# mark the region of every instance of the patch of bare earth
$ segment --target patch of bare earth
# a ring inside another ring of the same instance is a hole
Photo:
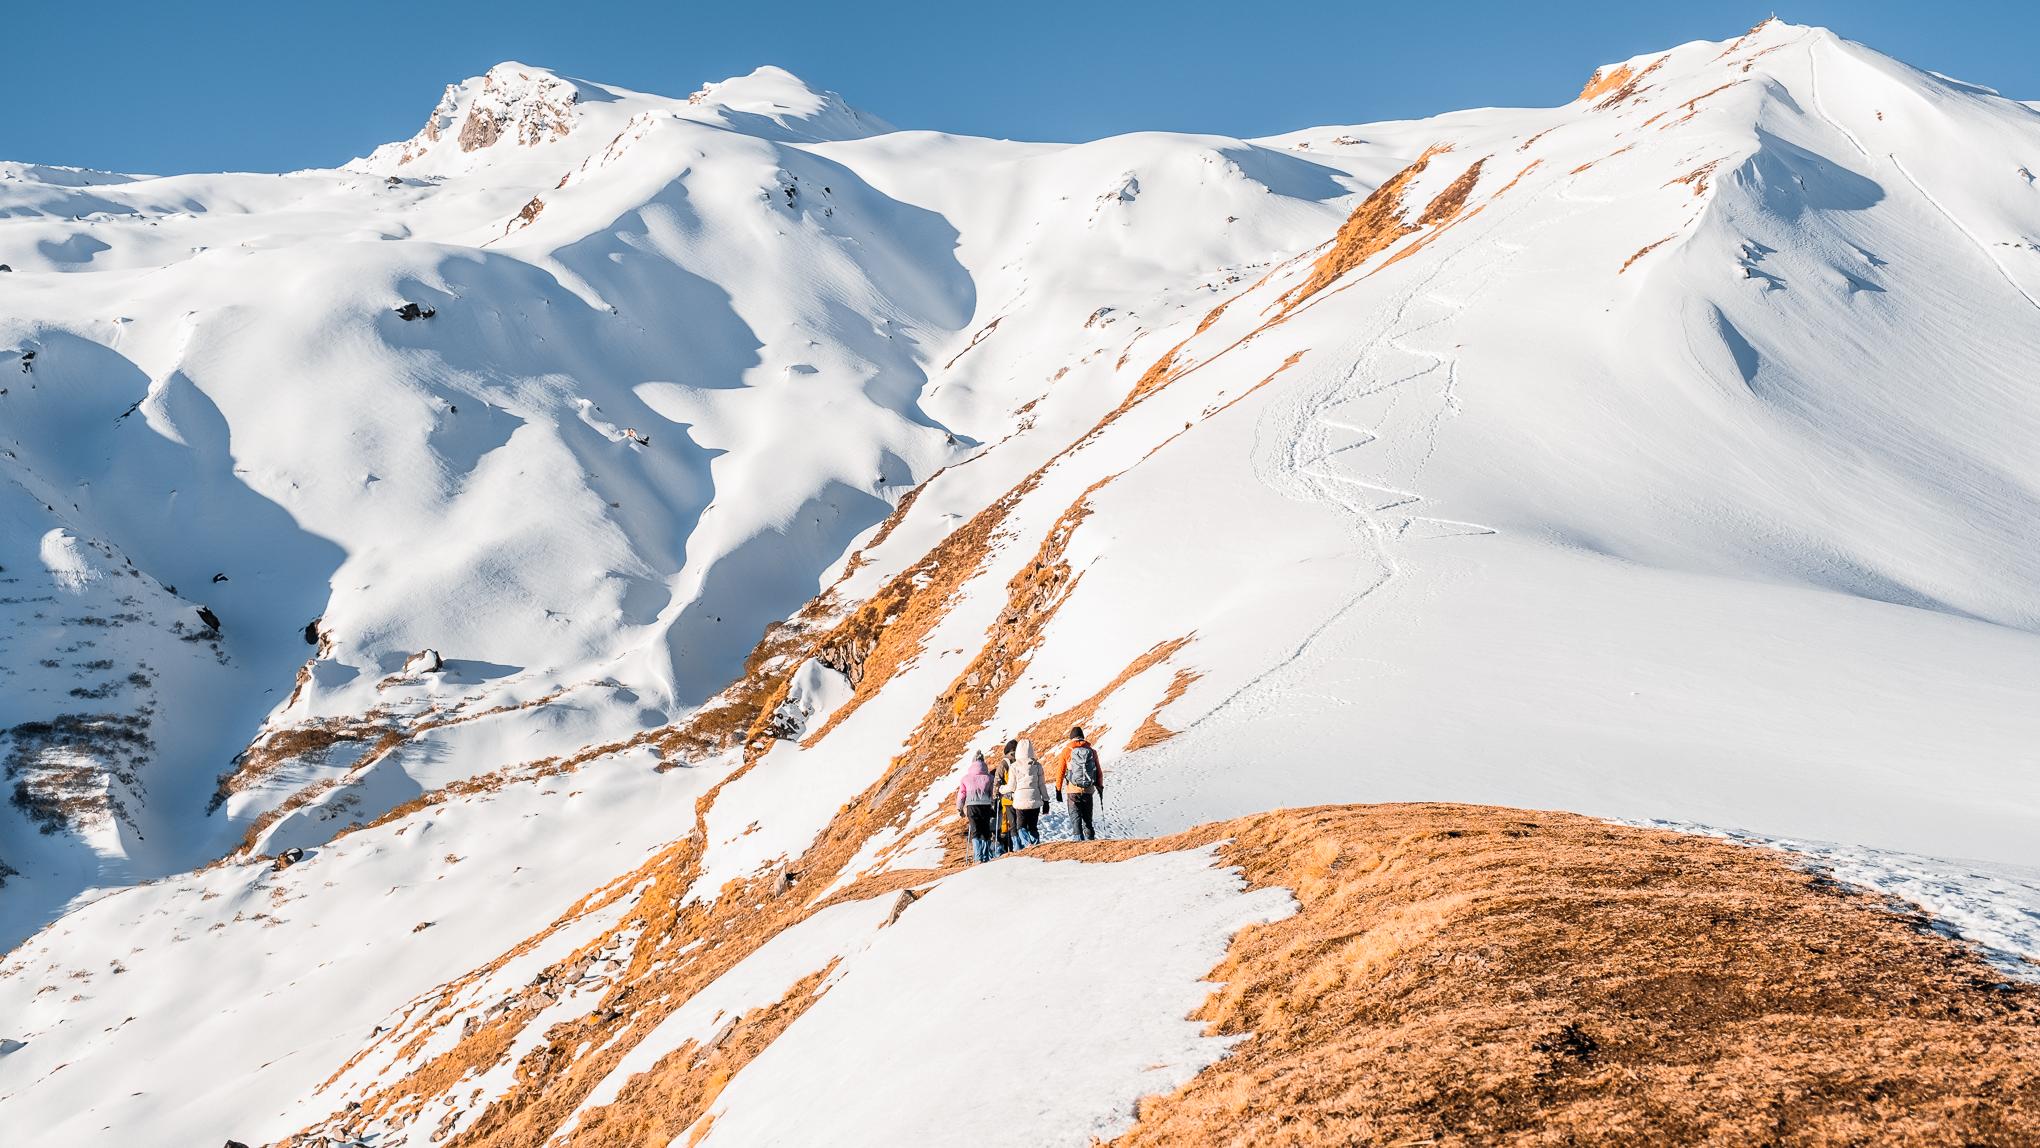
[[[1223,861],[1241,867],[1251,884],[1293,889],[1301,910],[1287,920],[1242,930],[1211,979],[1224,984],[1197,1014],[1215,1032],[1245,1039],[1176,1093],[1147,1099],[1122,1145],[1514,1144],[2021,1145],[2040,1143],[2040,988],[2007,982],[1970,950],[1873,898],[1793,867],[1780,855],[1708,838],[1615,826],[1568,814],[1431,804],[1329,807],[1262,814],[1160,842],[1046,846],[1039,855],[1099,860],[1220,838]]]
[[[1337,232],[1329,249],[1315,262],[1308,278],[1285,297],[1283,311],[1293,309],[1345,274],[1417,229],[1404,215],[1403,197],[1410,183],[1424,172],[1433,158],[1450,148],[1442,145],[1427,149],[1418,159],[1375,188],[1349,216]]]
[[[1639,70],[1633,70],[1626,65],[1619,65],[1613,69],[1597,70],[1576,98],[1578,102],[1595,101],[1596,110],[1611,109],[1633,98],[1646,89],[1643,80],[1662,66],[1669,56],[1662,56]]]
[[[9,749],[0,761],[0,776],[7,784],[9,802],[47,835],[75,826],[116,820],[134,826],[122,795],[143,790],[143,775],[153,758],[155,746],[150,736],[151,712],[146,706],[141,713],[77,713],[24,722],[0,731]]]
[[[1709,186],[1713,173],[1722,161],[1715,159],[1704,164],[1683,175],[1668,182],[1665,186],[1684,185],[1690,187],[1694,196],[1704,196]]]
[[[1772,15],[1754,25],[1740,36],[1730,43],[1713,60],[1718,61],[1724,59],[1735,53],[1752,37],[1758,34],[1771,24],[1777,21],[1777,17]]]
[[[1576,97],[1576,101],[1591,101],[1618,89],[1635,77],[1636,72],[1625,64],[1611,68],[1597,69]]]
[[[1664,130],[1684,123],[1694,118],[1700,110],[1698,106],[1701,102],[1744,81],[1732,81],[1720,85],[1678,106],[1684,114],[1660,126],[1658,130]]]
[[[1675,239],[1675,235],[1661,238],[1646,245],[1627,258],[1619,270],[1618,274],[1626,272],[1630,266],[1657,248]]]
[[[363,757],[364,761],[376,759],[407,740],[407,735],[387,713],[373,709],[361,717],[318,719],[276,731],[251,743],[234,761],[234,767],[218,777],[210,808],[217,808],[234,794],[268,779],[292,760],[309,759],[322,762],[335,747],[366,742],[373,743]]]
[[[1172,738],[1176,732],[1162,725],[1159,720],[1161,713],[1170,705],[1179,700],[1192,684],[1202,676],[1197,671],[1187,668],[1178,668],[1163,696],[1129,738],[1125,748],[1129,752],[1147,748]]]

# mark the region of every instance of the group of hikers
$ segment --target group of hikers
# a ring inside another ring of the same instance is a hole
[[[988,762],[986,751],[973,751],[956,795],[958,815],[964,819],[974,862],[981,862],[1040,843],[1040,816],[1049,804],[1051,788],[1055,802],[1067,802],[1071,834],[1074,840],[1095,840],[1094,813],[1104,796],[1103,772],[1098,753],[1087,740],[1080,726],[1071,728],[1070,737],[1056,756],[1052,783],[1042,762],[1036,757],[1031,738],[1012,738],[991,752],[997,763]]]

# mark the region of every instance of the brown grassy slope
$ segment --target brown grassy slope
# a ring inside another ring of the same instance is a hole
[[[1281,312],[1292,310],[1347,273],[1418,228],[1404,218],[1403,196],[1410,183],[1426,170],[1431,160],[1450,148],[1442,145],[1427,149],[1419,158],[1378,186],[1357,206],[1335,235],[1331,243],[1313,265],[1310,275],[1282,298]]]
[[[1482,1144],[2040,1145],[2040,989],[2008,985],[1969,950],[1858,894],[1794,868],[1780,855],[1711,839],[1614,826],[1566,814],[1441,805],[1332,807],[1268,814],[1201,830],[1233,839],[1221,851],[1256,884],[1293,888],[1302,910],[1293,918],[1241,932],[1212,978],[1225,983],[1199,1014],[1216,1032],[1253,1035],[1177,1093],[1148,1099],[1122,1145]],[[1107,842],[1046,847],[1042,855],[1116,857],[1161,843]]]

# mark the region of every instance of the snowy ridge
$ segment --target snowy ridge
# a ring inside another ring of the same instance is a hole
[[[1092,1004],[1129,1022],[1104,1074],[1042,1136],[1070,1144],[1127,1130],[1137,1101],[1187,1082],[1224,1050],[1187,1020],[1238,930],[1282,916],[1280,890],[1248,890],[1208,852],[936,872],[955,858],[953,785],[968,751],[1025,734],[1046,754],[1082,723],[1109,764],[1103,836],[1152,839],[1267,810],[1360,802],[1465,801],[1720,832],[1812,855],[1837,875],[1912,900],[2005,962],[2036,959],[2032,681],[2040,674],[2040,408],[2022,366],[2040,322],[2040,120],[2030,107],[1915,70],[1822,30],[1775,23],[1601,68],[1571,103],[1241,139],[1149,133],[1062,147],[899,131],[773,68],[667,100],[508,63],[451,88],[420,133],[335,171],[136,179],[8,165],[0,177],[0,408],[0,754],[35,799],[0,812],[0,971],[0,1008],[28,1042],[0,1059],[0,1116],[54,1131],[277,1140],[310,1127],[378,1142],[756,1142],[791,1135],[781,1095],[853,1032],[883,1052],[828,1085],[848,1140],[933,1139],[965,1114],[888,1108],[868,1073],[908,1073],[916,1095],[945,1095],[955,1000],[899,1019],[1016,902],[1043,922],[1007,986],[1017,1007],[1072,962],[1148,961]],[[272,997],[158,994],[213,967],[236,967]],[[199,1013],[210,1089],[168,1050]],[[261,1031],[273,1007],[292,1010],[291,1048]],[[1046,1025],[1033,1052],[1050,1064],[1070,1032]],[[308,858],[277,872],[254,862],[292,845]]]

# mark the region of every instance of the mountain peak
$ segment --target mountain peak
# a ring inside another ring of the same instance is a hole
[[[529,147],[563,138],[573,130],[575,106],[581,94],[576,84],[546,69],[506,60],[479,76],[448,86],[422,128],[411,139],[381,146],[364,163],[373,170],[395,169],[432,155],[460,156],[508,142]]]
[[[1739,53],[1745,70],[1754,65],[1756,58],[1810,35],[1834,38],[1826,29],[1786,23],[1775,16],[1770,16],[1733,39],[1722,41],[1695,41],[1673,49],[1640,55],[1596,69],[1575,99],[1580,102],[1621,102],[1638,91],[1644,78],[1675,59],[1687,64],[1719,61]]]
[[[687,98],[689,105],[713,107],[723,112],[725,119],[747,131],[804,140],[840,140],[862,138],[894,131],[892,124],[849,105],[837,92],[813,87],[789,71],[777,66],[763,65],[746,74],[706,84]]]

